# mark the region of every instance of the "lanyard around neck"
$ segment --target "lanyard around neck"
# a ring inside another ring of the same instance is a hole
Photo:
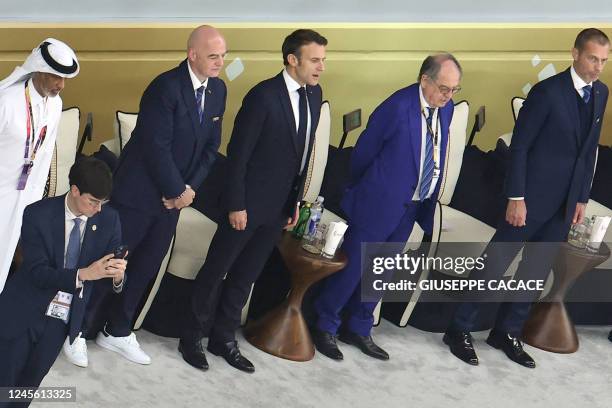
[[[27,161],[32,161],[34,160],[39,149],[44,142],[46,136],[47,126],[43,126],[39,133],[38,138],[35,143],[35,132],[33,111],[29,89],[29,81],[26,81],[25,88],[26,116],[26,122],[27,126],[26,133],[26,139],[24,153],[24,159]],[[31,155],[30,154],[30,144],[34,145]]]

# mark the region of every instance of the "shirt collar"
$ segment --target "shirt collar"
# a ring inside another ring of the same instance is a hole
[[[35,87],[33,83],[33,79],[31,77],[28,81],[28,91],[29,89],[31,103],[33,106],[41,104],[45,102],[47,98],[43,98],[38,92]]]
[[[286,86],[289,92],[293,92],[298,90],[301,87],[299,83],[292,78],[289,74],[285,68],[283,71],[283,77],[285,81]]]
[[[592,87],[592,82],[588,83],[585,82],[577,73],[572,65],[570,69],[570,72],[574,87],[577,91],[581,91],[584,86],[591,85]]]
[[[188,61],[187,64],[189,74],[192,84],[194,90],[196,90],[202,86],[207,87],[208,79],[210,78],[206,78],[206,80],[202,82],[200,81],[192,70],[190,65]]]
[[[66,221],[73,220],[76,218],[82,219],[83,223],[86,223],[88,218],[84,215],[82,215],[78,217],[71,211],[68,205],[68,192],[65,196],[65,201],[64,205],[65,209],[65,219]]]
[[[431,107],[427,102],[423,94],[423,91],[421,86],[419,84],[419,95],[421,106],[422,111],[426,111],[425,112],[427,115],[427,108],[429,108]],[[435,114],[436,110],[434,107],[433,114]]]

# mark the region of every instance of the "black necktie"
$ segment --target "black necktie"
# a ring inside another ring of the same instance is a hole
[[[306,138],[307,122],[307,99],[305,87],[301,87],[298,89],[299,97],[299,121],[297,133],[299,146],[302,152],[302,146],[304,146]]]

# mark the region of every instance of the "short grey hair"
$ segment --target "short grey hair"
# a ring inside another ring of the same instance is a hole
[[[462,70],[461,66],[457,60],[452,54],[447,52],[442,52],[444,53],[440,53],[428,56],[423,62],[418,75],[417,81],[420,81],[423,75],[426,75],[432,79],[436,80],[440,70],[442,63],[449,60],[453,62],[459,71],[461,77],[462,75]]]

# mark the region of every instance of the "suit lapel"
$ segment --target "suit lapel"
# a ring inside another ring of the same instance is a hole
[[[578,147],[581,143],[580,130],[580,121],[576,99],[576,91],[574,87],[569,68],[564,72],[564,78],[565,86],[563,86],[563,93],[565,101],[565,106],[568,111],[570,121],[574,126],[574,131],[575,141]]]
[[[285,82],[282,72],[276,76],[277,89],[284,114],[290,129],[292,141],[296,155],[299,151],[298,146],[297,131],[295,119],[287,87]]]
[[[313,88],[309,86],[306,86],[307,92],[308,103],[311,119],[311,129],[308,147],[307,145],[308,152],[310,152],[314,142],[316,136],[316,132],[320,115],[321,105],[314,94]]]
[[[602,97],[599,88],[599,81],[593,82],[593,96],[594,100],[593,113],[589,135],[590,136],[592,131],[601,120],[600,113],[602,110]]]
[[[423,124],[422,121],[425,120],[421,112],[420,100],[418,90],[418,85],[410,92],[415,92],[417,95],[409,95],[407,99],[409,104],[408,106],[409,124],[410,122],[411,135],[408,135],[411,145],[415,166],[415,173],[418,181],[420,170],[422,136],[422,128]]]
[[[61,239],[57,239],[53,238],[54,242],[53,245],[55,262],[58,269],[60,269],[64,267],[65,237],[65,203],[66,195],[55,198],[57,207],[54,211],[56,216],[51,221],[53,226],[51,230],[54,237],[57,236],[53,233],[56,232]]]
[[[193,85],[190,78],[187,66],[187,60],[184,60],[180,65],[182,69],[180,70],[181,84],[181,91],[183,98],[185,104],[189,112],[190,117],[193,125],[194,134],[198,134],[198,132],[201,127],[197,110],[196,102],[195,93],[193,89]]]
[[[96,223],[97,217],[88,218],[85,228],[84,236],[80,251],[79,259],[78,263],[79,267],[83,267],[87,266],[91,261],[89,258],[90,249],[95,241],[95,237],[97,229],[97,225]]]

